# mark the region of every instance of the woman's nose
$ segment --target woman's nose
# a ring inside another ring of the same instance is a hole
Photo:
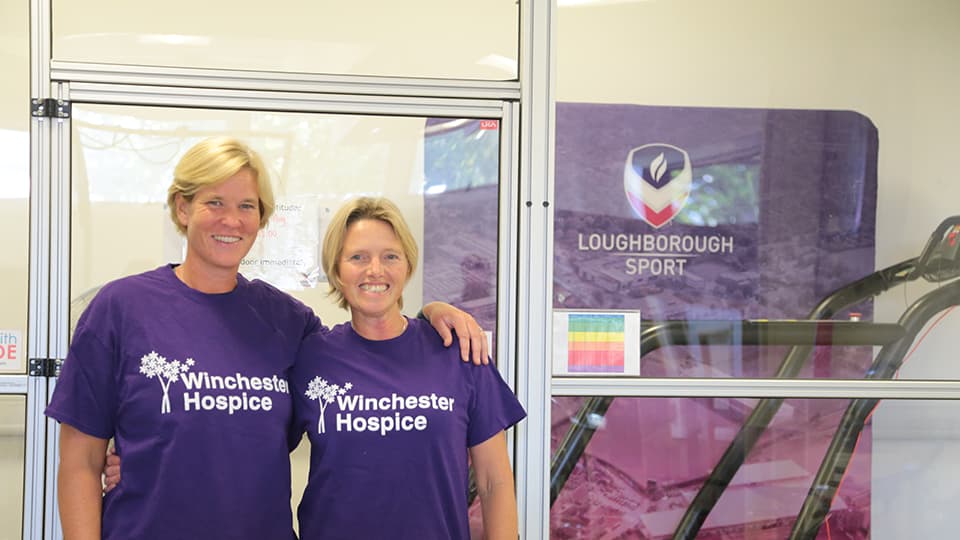
[[[226,225],[233,227],[238,227],[242,225],[242,217],[240,211],[238,210],[227,209],[222,216],[222,222]]]

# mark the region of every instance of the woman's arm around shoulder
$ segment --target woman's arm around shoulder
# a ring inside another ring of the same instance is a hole
[[[486,335],[482,328],[470,314],[444,302],[432,302],[423,306],[421,312],[442,338],[444,346],[449,347],[453,342],[453,334],[450,329],[456,332],[460,347],[461,359],[465,362],[472,361],[476,365],[487,364],[489,360],[489,353]]]
[[[104,466],[108,441],[84,433],[68,424],[61,424],[60,439],[60,455],[58,477],[58,501],[64,540],[99,540],[101,536],[101,512],[102,506],[101,473]]]
[[[501,431],[485,441],[470,448],[470,455],[475,471],[478,492],[481,502],[485,538],[489,540],[516,540],[518,536],[518,522],[514,480],[507,453],[505,433]]]

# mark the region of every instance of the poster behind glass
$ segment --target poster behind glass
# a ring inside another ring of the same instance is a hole
[[[699,320],[803,319],[828,292],[874,271],[878,133],[868,117],[849,111],[700,108],[558,102],[554,231],[554,375],[744,378],[773,376],[787,349],[742,345],[735,334],[732,346],[669,346],[631,361],[637,349],[636,335],[625,322],[633,316],[648,321],[682,319],[697,333]],[[596,429],[550,512],[552,538],[670,538],[684,511],[757,402],[745,399],[613,399],[604,414],[593,417]],[[845,404],[816,400],[784,404],[701,530],[702,538],[779,538],[787,535]],[[861,538],[869,530],[870,452],[859,453],[832,508],[833,538]],[[860,347],[817,347],[797,376],[805,378],[860,378],[872,360],[871,350]],[[556,397],[552,406],[553,450],[575,426],[584,399]],[[864,301],[837,316],[871,319],[873,305]],[[870,440],[869,423],[861,440]]]

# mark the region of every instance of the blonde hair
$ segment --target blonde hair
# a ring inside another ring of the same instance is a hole
[[[246,144],[232,137],[222,136],[205,139],[192,147],[182,156],[175,168],[173,181],[168,189],[167,203],[172,220],[181,234],[186,234],[186,227],[179,222],[175,200],[178,194],[189,203],[199,190],[217,184],[233,176],[242,169],[246,168],[253,172],[257,182],[260,216],[259,228],[265,227],[274,210],[275,202],[268,171],[260,156]]]
[[[348,308],[348,303],[343,293],[343,285],[339,276],[341,258],[347,229],[354,222],[367,219],[378,220],[390,226],[400,242],[404,257],[408,260],[407,280],[415,271],[418,258],[418,246],[398,207],[387,198],[360,197],[344,204],[334,215],[328,227],[324,238],[322,250],[322,266],[328,280],[329,288],[328,294],[333,297],[343,309]],[[402,294],[397,304],[403,308]]]

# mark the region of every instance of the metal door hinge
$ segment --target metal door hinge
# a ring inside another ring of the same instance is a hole
[[[38,377],[59,377],[63,361],[62,359],[40,358],[31,358],[29,361],[29,370],[28,375]]]
[[[72,105],[70,101],[51,98],[46,98],[42,99],[31,99],[31,116],[41,118],[49,118],[68,119],[71,117]]]

